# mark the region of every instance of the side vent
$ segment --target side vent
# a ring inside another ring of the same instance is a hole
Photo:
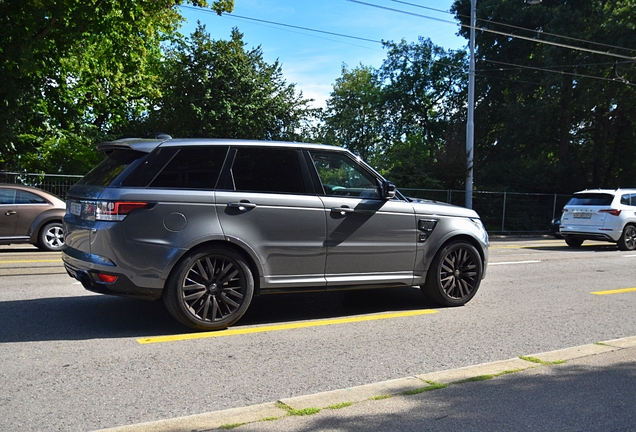
[[[433,231],[438,221],[434,219],[418,219],[418,229],[420,232],[418,238],[418,242],[425,242]]]

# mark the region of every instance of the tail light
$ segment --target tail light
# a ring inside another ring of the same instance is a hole
[[[606,213],[610,214],[614,216],[619,216],[621,212],[621,210],[615,209],[602,209],[604,210],[599,210],[599,213]]]
[[[138,202],[116,201],[115,202],[105,201],[105,202],[96,202],[95,220],[110,221],[122,221],[131,211],[147,208],[151,205],[146,202]]]

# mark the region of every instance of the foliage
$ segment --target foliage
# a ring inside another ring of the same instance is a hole
[[[257,48],[246,51],[242,33],[234,29],[229,40],[212,41],[203,27],[199,27],[187,40],[179,40],[168,49],[161,69],[160,96],[153,101],[153,109],[145,116],[140,117],[137,127],[141,134],[163,131],[179,137],[194,137],[199,136],[233,138],[282,140],[294,140],[298,138],[297,131],[310,112],[308,101],[296,93],[295,85],[285,83],[279,62],[268,64],[263,60],[262,49]]]
[[[80,168],[41,159],[47,155],[82,147],[86,142],[106,137],[112,129],[125,122],[131,114],[144,109],[144,100],[156,94],[157,70],[161,55],[160,45],[168,36],[174,35],[182,18],[175,7],[184,0],[25,0],[0,2],[0,92],[0,163],[6,167],[32,169],[45,169],[50,172],[78,173]],[[232,0],[224,0],[212,5],[217,12],[232,11]],[[90,150],[81,163],[89,163],[97,156]],[[192,5],[206,7],[206,0],[191,0]],[[69,157],[58,153],[53,159]],[[16,154],[25,156],[20,159],[10,157]],[[71,155],[80,158],[83,153]]]
[[[636,85],[636,68],[633,59],[624,59],[583,51],[590,49],[634,58],[635,50],[618,48],[636,46],[636,34],[634,30],[636,2],[628,0],[610,2],[590,0],[547,0],[537,6],[503,0],[480,0],[477,14],[478,26],[490,31],[477,32],[477,71],[475,124],[476,146],[476,182],[489,188],[549,192],[569,192],[587,187],[606,187],[633,186],[636,182]],[[468,24],[471,0],[457,0],[453,7],[461,23]],[[526,40],[501,34],[505,33],[533,39]],[[537,41],[556,43],[569,47],[542,44]],[[468,30],[465,26],[461,32],[468,38]]]
[[[429,39],[420,38],[416,44],[403,41],[398,43],[386,42],[387,56],[379,70],[363,65],[350,70],[343,66],[341,77],[337,79],[325,110],[323,135],[325,140],[345,147],[369,161],[388,177],[402,187],[454,187],[465,178],[465,135],[460,131],[464,129],[465,69],[465,53],[461,51],[446,51],[434,45]]]

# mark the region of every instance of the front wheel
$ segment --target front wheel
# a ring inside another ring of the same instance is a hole
[[[40,231],[38,239],[37,247],[42,250],[49,251],[58,251],[62,249],[64,245],[64,237],[63,226],[61,222],[51,222],[53,223],[46,224]]]
[[[455,241],[443,247],[435,257],[429,269],[425,284],[421,287],[422,291],[429,300],[444,306],[460,306],[465,304],[474,297],[479,287],[483,272],[483,263],[480,255],[474,246],[464,241]]]
[[[636,226],[630,224],[625,227],[621,236],[617,244],[619,249],[623,251],[631,251],[636,249]]]
[[[254,283],[252,273],[248,265],[240,254],[224,247],[209,247],[190,254],[177,265],[167,280],[164,295],[164,302],[169,312],[180,322],[192,328],[199,330],[218,330],[223,329],[233,324],[241,318],[249,306],[254,292]]]

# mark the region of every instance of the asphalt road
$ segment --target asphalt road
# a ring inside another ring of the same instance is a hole
[[[91,294],[64,273],[58,253],[42,253],[28,247],[0,246],[0,430],[91,430],[227,409],[493,361],[636,335],[635,292],[619,292],[603,296],[591,293],[636,287],[636,253],[620,252],[615,246],[597,243],[573,251],[562,241],[548,239],[492,240],[488,273],[476,297],[462,308],[438,308],[427,302],[416,288],[406,289],[259,297],[235,328],[245,333],[186,340],[181,335],[191,333],[170,317],[161,304]],[[395,312],[395,317],[360,321],[360,317],[379,316]],[[170,342],[139,343],[150,340],[169,335]],[[327,319],[339,319],[346,322],[323,325]]]

